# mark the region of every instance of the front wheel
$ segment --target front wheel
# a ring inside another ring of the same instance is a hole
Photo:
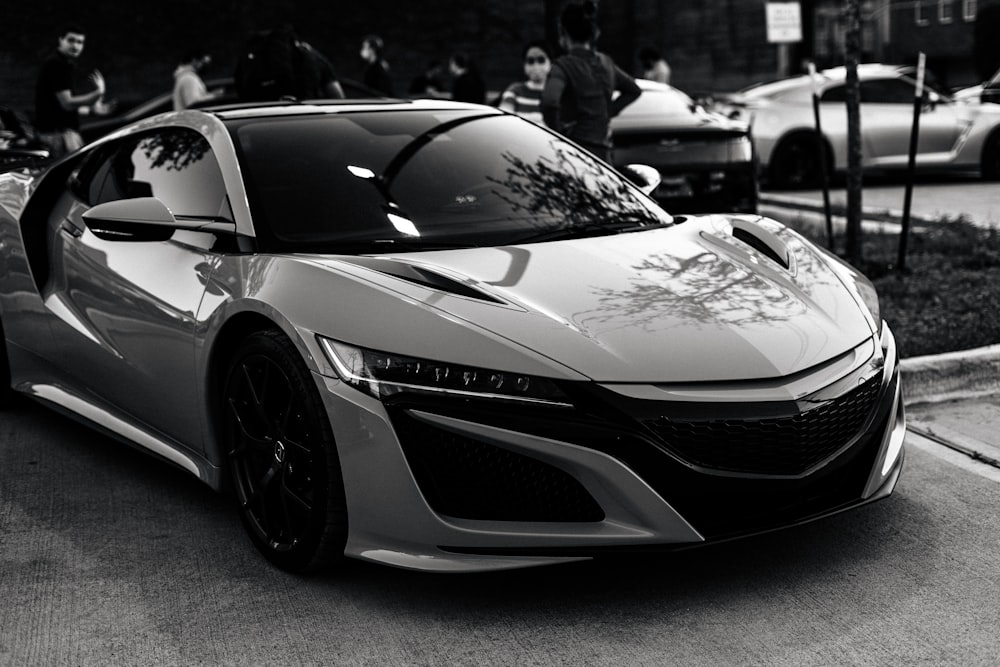
[[[251,335],[240,344],[228,367],[223,390],[223,433],[229,468],[241,518],[253,543],[274,565],[293,572],[315,571],[332,565],[342,558],[347,534],[347,517],[342,476],[329,420],[309,370],[291,341],[278,331],[265,331]]]
[[[14,400],[15,393],[11,385],[11,373],[6,344],[5,333],[3,328],[2,321],[0,321],[0,409],[10,408]]]
[[[984,145],[982,155],[981,170],[983,179],[993,181],[1000,180],[1000,131],[994,131],[988,138]]]
[[[822,184],[822,164],[820,156],[820,149],[815,138],[802,135],[783,140],[772,154],[768,170],[768,180],[771,187],[781,189],[794,189],[818,187]]]

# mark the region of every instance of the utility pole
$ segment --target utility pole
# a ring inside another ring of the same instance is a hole
[[[862,261],[861,223],[862,213],[862,150],[860,107],[860,86],[858,72],[861,48],[861,21],[860,0],[847,0],[845,14],[846,23],[845,46],[847,123],[848,137],[846,258],[854,266],[859,266]]]

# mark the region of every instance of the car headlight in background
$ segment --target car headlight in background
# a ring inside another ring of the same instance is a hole
[[[344,382],[379,399],[383,399],[402,393],[415,393],[524,402],[571,408],[571,400],[552,380],[535,376],[434,361],[367,349],[343,343],[321,336],[316,336],[328,359]]]

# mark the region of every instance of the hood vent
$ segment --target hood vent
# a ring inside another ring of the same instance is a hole
[[[505,302],[468,284],[443,275],[429,269],[398,261],[363,257],[353,257],[350,262],[386,275],[431,289],[463,297],[494,303],[501,304]]]
[[[762,230],[760,236],[752,231],[744,227],[734,225],[732,232],[733,237],[750,246],[759,253],[764,255],[778,264],[785,269],[788,270],[790,265],[788,257],[788,252],[783,243],[773,238],[771,244],[762,237],[767,233]],[[770,237],[774,235],[766,234]]]

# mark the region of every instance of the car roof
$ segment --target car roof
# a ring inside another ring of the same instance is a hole
[[[812,83],[811,76],[806,73],[769,82],[755,84],[738,92],[737,96],[745,98],[780,97],[786,94],[811,89]],[[877,63],[865,63],[858,65],[858,73],[859,79],[866,79],[886,77],[896,77],[910,73],[913,67],[902,65],[892,65]],[[844,65],[823,70],[817,73],[821,85],[836,84],[846,80],[847,69]]]
[[[500,115],[504,112],[489,106],[443,100],[423,99],[411,100],[387,98],[374,98],[372,99],[343,99],[241,103],[201,109],[218,117],[223,120],[288,116],[311,114],[330,114],[391,109],[396,110],[427,111],[444,110],[473,110]]]

